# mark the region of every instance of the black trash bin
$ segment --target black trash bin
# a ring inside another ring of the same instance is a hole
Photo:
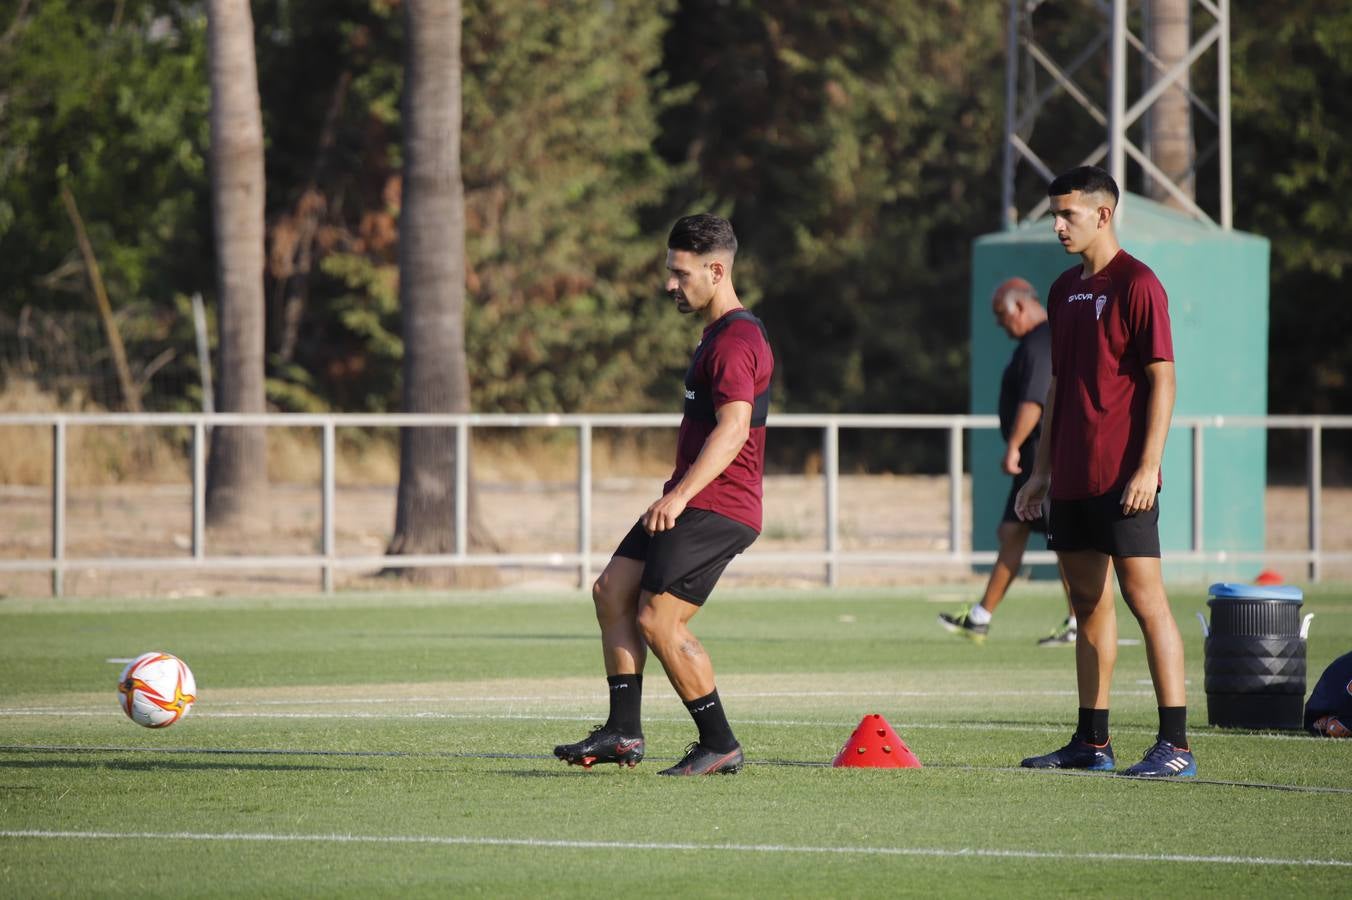
[[[1210,587],[1211,622],[1205,640],[1205,687],[1210,725],[1262,729],[1301,729],[1306,681],[1306,644],[1300,612],[1304,595],[1297,587],[1217,583]]]

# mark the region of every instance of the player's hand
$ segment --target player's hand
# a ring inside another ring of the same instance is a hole
[[[645,529],[649,535],[672,529],[676,526],[676,520],[686,508],[686,502],[673,493],[669,493],[652,504],[645,513],[642,520]]]
[[[1050,477],[1044,474],[1040,475],[1035,472],[1023,486],[1016,497],[1014,505],[1015,513],[1021,521],[1034,521],[1042,517],[1044,504],[1047,496],[1050,484]]]
[[[1020,466],[1020,448],[1012,444],[1008,444],[1006,450],[1002,464],[1002,468],[1005,474],[1012,475],[1020,474],[1022,470]]]
[[[1159,484],[1159,468],[1143,466],[1136,471],[1125,487],[1121,496],[1120,503],[1124,515],[1128,516],[1147,511],[1153,508]]]

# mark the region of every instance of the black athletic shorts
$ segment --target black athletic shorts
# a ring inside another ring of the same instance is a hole
[[[1152,509],[1129,516],[1122,514],[1120,490],[1092,498],[1069,500],[1051,500],[1050,519],[1047,535],[1048,548],[1058,552],[1093,550],[1115,557],[1161,557],[1158,525],[1160,504],[1158,494]]]
[[[1013,476],[1010,490],[1007,497],[1001,521],[1017,523],[1022,522],[1015,512],[1015,502],[1018,492],[1028,481],[1032,473],[1032,468],[1030,464],[1025,463],[1021,472],[1017,475]],[[1029,526],[1032,531],[1044,534],[1047,530],[1045,514],[1037,519],[1022,523]]]
[[[708,510],[687,508],[677,519],[675,528],[649,536],[640,519],[623,539],[613,555],[641,561],[645,563],[640,583],[641,589],[654,594],[669,593],[698,606],[704,604],[729,562],[753,543],[759,534],[749,526]]]

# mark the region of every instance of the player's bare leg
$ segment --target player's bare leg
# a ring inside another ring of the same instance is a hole
[[[1076,647],[1077,683],[1081,708],[1108,709],[1112,676],[1117,658],[1118,635],[1115,608],[1109,580],[1109,557],[1095,550],[1057,554],[1078,625]]]
[[[638,628],[637,619],[640,592],[639,585],[644,565],[641,561],[618,556],[612,558],[593,586],[592,594],[601,635],[603,654],[610,696],[609,719],[580,741],[554,747],[555,756],[571,764],[589,768],[594,764],[612,762],[633,767],[643,758],[645,747],[640,721],[642,678],[647,649]]]
[[[715,681],[711,661],[698,640],[688,628],[688,623],[700,607],[667,593],[655,595],[644,592],[640,601],[637,623],[643,638],[662,663],[671,684],[683,701],[691,701],[704,696],[715,689]]]
[[[662,663],[671,683],[691,715],[699,731],[699,740],[689,745],[683,758],[675,765],[659,773],[670,776],[699,775],[737,772],[743,766],[743,754],[727,720],[715,684],[713,668],[707,653],[688,627],[688,623],[700,607],[668,593],[653,595],[646,592],[641,595],[638,623],[644,638]]]
[[[611,559],[592,587],[592,595],[601,636],[606,672],[608,676],[642,674],[646,660],[647,648],[638,625],[640,590],[639,585],[644,566],[643,561],[616,556]]]
[[[1142,777],[1195,777],[1198,771],[1196,761],[1190,749],[1186,728],[1186,691],[1182,640],[1164,589],[1160,559],[1156,557],[1126,557],[1113,560],[1125,600],[1141,625],[1159,709],[1159,729],[1156,742],[1140,762],[1124,771],[1124,775]]]
[[[1006,594],[1012,582],[1019,572],[1031,529],[1027,523],[1019,522],[1001,522],[997,528],[998,552],[980,605],[993,614]]]
[[[1183,646],[1180,633],[1168,602],[1163,582],[1160,559],[1156,557],[1126,557],[1113,560],[1126,603],[1140,623],[1158,704],[1162,707],[1186,706],[1186,695]]]
[[[1076,664],[1079,701],[1079,720],[1075,733],[1067,745],[1048,754],[1024,759],[1021,765],[1030,768],[1082,769],[1096,771],[1112,771],[1116,765],[1108,731],[1108,699],[1117,653],[1117,624],[1109,577],[1109,557],[1097,551],[1086,550],[1058,554],[1078,623],[1076,642]]]

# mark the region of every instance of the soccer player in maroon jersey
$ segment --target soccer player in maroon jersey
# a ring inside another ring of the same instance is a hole
[[[650,505],[623,540],[592,589],[610,692],[610,718],[581,741],[554,747],[556,757],[586,767],[600,761],[635,766],[645,752],[640,715],[642,674],[648,648],[652,649],[695,722],[699,736],[679,762],[660,775],[695,775],[738,772],[744,756],[724,713],[708,655],[687,625],[709,596],[727,564],[755,540],[762,527],[762,479],[770,381],[774,362],[762,323],[741,306],[731,277],[738,242],[729,221],[707,213],[678,220],[668,239],[666,290],[681,312],[697,314],[706,325],[685,377],[684,414],[678,435],[676,466],[659,499]]]
[[[1145,777],[1189,777],[1198,771],[1186,736],[1186,702],[1182,640],[1167,599],[1161,571],[1158,526],[1162,457],[1175,397],[1175,377],[1167,295],[1153,271],[1120,248],[1113,225],[1120,191],[1111,176],[1100,168],[1085,165],[1058,176],[1048,188],[1054,229],[1066,252],[1082,259],[1054,282],[1047,296],[1052,335],[1053,375],[1043,412],[1043,432],[1032,474],[1015,501],[1016,514],[1027,522],[1042,516],[1049,496],[1048,545],[1056,551],[1067,581],[1079,625],[1076,646],[1080,722],[1069,744],[1051,753],[1023,760],[1023,767],[1111,770],[1116,766],[1108,730],[1108,699],[1117,646],[1116,622],[1111,605],[1100,600],[1109,564],[1114,568],[1124,599],[1141,626],[1159,709],[1159,731],[1155,745],[1123,774]]]

